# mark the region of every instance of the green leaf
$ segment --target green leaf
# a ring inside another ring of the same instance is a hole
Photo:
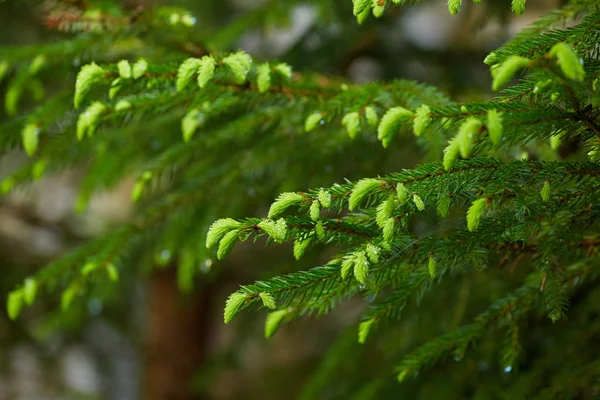
[[[557,58],[559,67],[566,77],[572,80],[582,82],[585,76],[585,72],[582,64],[578,56],[570,45],[564,42],[559,42],[552,47],[549,54]]]
[[[200,66],[200,59],[196,58],[188,58],[180,64],[177,75],[176,86],[177,90],[180,91],[184,89],[189,83],[194,75],[197,71]]]
[[[232,249],[234,245],[238,239],[238,235],[239,231],[237,230],[231,230],[225,234],[219,242],[219,246],[217,252],[217,257],[220,261],[226,256],[227,256]]]
[[[375,321],[374,319],[369,319],[371,320],[364,321],[359,324],[358,335],[358,341],[361,345],[365,343],[370,331],[372,326]]]
[[[283,310],[279,310],[269,313],[266,320],[265,325],[265,338],[270,338],[277,330],[286,315],[290,314],[287,308]]]
[[[348,134],[351,139],[355,138],[359,130],[360,122],[359,116],[358,112],[352,112],[347,114],[343,117],[341,122],[342,126],[345,126]]]
[[[264,63],[257,67],[257,86],[260,93],[263,93],[269,90],[271,83],[271,72],[270,67],[268,63]]]
[[[349,210],[353,210],[357,208],[360,204],[362,200],[372,192],[376,190],[382,186],[381,180],[369,178],[360,180],[356,183],[352,192],[349,199]]]
[[[14,290],[8,294],[7,299],[7,314],[11,320],[15,320],[19,315],[23,307],[23,294],[21,290]]]
[[[93,62],[82,67],[78,74],[76,79],[74,101],[74,106],[77,110],[79,108],[84,98],[89,92],[94,84],[101,81],[105,74],[105,70]]]
[[[305,123],[305,132],[310,132],[316,128],[318,124],[320,124],[322,120],[323,116],[323,114],[319,112],[316,112],[311,114],[306,118]]]
[[[216,221],[211,225],[207,233],[206,243],[206,247],[210,248],[219,242],[220,242],[224,235],[231,231],[235,230],[237,232],[243,225],[242,223],[235,220],[231,218],[224,218]]]
[[[236,292],[231,294],[227,300],[224,311],[224,321],[227,325],[235,316],[239,311],[247,299],[247,295],[242,293]]]
[[[37,150],[39,141],[39,129],[36,123],[28,123],[23,129],[21,133],[22,139],[22,144],[24,149],[28,156],[33,156]]]
[[[487,115],[487,126],[488,132],[490,139],[494,145],[498,145],[502,140],[503,131],[502,120],[502,115],[495,109],[491,110],[488,110]]]
[[[423,104],[415,111],[415,116],[413,122],[413,127],[414,133],[416,137],[420,137],[425,130],[426,130],[430,123],[431,119],[431,110],[429,106]]]
[[[468,230],[472,232],[478,228],[480,221],[481,217],[482,217],[486,207],[488,200],[487,198],[482,198],[474,201],[469,208],[467,212],[467,224]]]
[[[275,218],[281,215],[288,208],[294,205],[300,204],[303,199],[302,195],[292,192],[284,192],[286,193],[281,193],[275,201],[271,206],[268,213],[268,218]]]
[[[27,278],[24,283],[22,290],[23,299],[27,305],[33,304],[37,295],[38,285],[36,280],[32,278]]]
[[[264,306],[270,309],[274,309],[277,307],[276,302],[274,298],[271,294],[264,292],[259,293],[259,295],[262,301]]]
[[[146,72],[148,67],[148,64],[146,60],[142,58],[141,58],[136,61],[132,68],[132,78],[137,79],[145,75]]]
[[[315,222],[319,220],[320,218],[320,210],[321,212],[320,204],[318,200],[313,200],[313,201],[310,208],[309,213],[311,220],[315,221]]]
[[[493,79],[492,88],[494,91],[498,90],[509,82],[513,77],[518,70],[526,67],[530,65],[531,60],[517,55],[509,57],[501,64],[491,70]]]
[[[198,63],[198,67],[197,70],[198,74],[197,81],[199,87],[204,88],[210,80],[214,77],[216,66],[216,61],[211,55],[207,55],[202,57]]]

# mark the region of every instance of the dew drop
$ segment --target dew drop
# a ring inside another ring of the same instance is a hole
[[[508,366],[504,368],[504,372],[507,373],[511,372],[512,368],[511,366]]]

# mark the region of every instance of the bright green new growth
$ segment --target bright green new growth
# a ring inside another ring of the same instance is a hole
[[[198,109],[194,109],[187,113],[184,117],[181,122],[181,126],[183,138],[183,141],[187,143],[191,140],[193,135],[201,123],[201,113]]]
[[[428,271],[431,278],[435,278],[437,271],[437,262],[433,256],[429,256],[428,265]]]
[[[366,106],[364,110],[365,117],[369,125],[373,126],[377,126],[379,122],[379,118],[377,113],[374,107],[370,106]]]
[[[365,197],[366,197],[372,192],[381,186],[382,182],[380,180],[368,178],[369,179],[363,179],[356,183],[348,201],[349,203],[349,210],[353,210],[357,208]]]
[[[387,147],[398,130],[401,124],[407,122],[414,115],[411,111],[401,107],[392,107],[384,115],[381,120],[378,127],[378,139],[382,141],[383,146]]]
[[[396,196],[390,195],[387,200],[383,201],[377,208],[376,213],[376,222],[379,227],[382,228],[384,227],[387,220],[392,217],[393,211],[395,207],[395,200]]]
[[[541,197],[543,201],[547,201],[550,199],[551,193],[551,189],[550,182],[547,180],[546,180],[543,185],[542,189],[540,193]]]
[[[219,246],[217,252],[217,259],[221,260],[230,253],[238,238],[239,230],[231,230],[225,234],[219,242]]]
[[[408,191],[403,183],[398,183],[396,186],[396,191],[398,200],[400,204],[403,204],[407,201],[408,197]]]
[[[37,150],[38,145],[39,141],[39,129],[36,124],[31,123],[26,125],[21,132],[23,148],[30,157],[34,155]]]
[[[267,318],[265,324],[265,338],[270,338],[276,332],[284,318],[289,314],[289,311],[286,309],[282,310],[278,310],[273,312],[268,313]]]
[[[227,300],[225,305],[224,314],[224,321],[226,324],[230,322],[241,308],[247,299],[247,295],[240,293],[236,292],[231,294]]]
[[[76,135],[78,140],[82,140],[85,136],[92,137],[93,134],[97,126],[100,116],[106,111],[107,107],[103,103],[96,101],[91,104],[84,112],[80,114],[77,122]]]
[[[553,46],[550,52],[551,55],[557,58],[558,64],[561,70],[567,78],[577,81],[582,82],[585,76],[585,72],[582,64],[579,58],[571,46],[563,42],[559,42]]]
[[[204,88],[209,81],[213,78],[215,72],[216,66],[216,60],[212,56],[204,56],[199,60],[197,70],[198,74],[197,81],[199,87]]]
[[[352,112],[345,115],[342,119],[341,124],[346,127],[346,129],[350,138],[355,138],[359,130],[360,122],[359,116],[358,112]]]
[[[233,230],[237,230],[242,227],[241,223],[231,218],[224,218],[213,222],[209,229],[207,233],[206,243],[206,247],[210,248],[220,242],[224,235]]]
[[[258,224],[258,227],[262,229],[277,243],[281,243],[286,239],[287,233],[287,227],[285,219],[281,218],[278,221],[264,220]]]
[[[259,293],[259,295],[262,301],[264,306],[270,309],[274,309],[277,307],[276,302],[273,296],[268,293],[264,292]]]
[[[269,90],[271,83],[271,72],[270,67],[268,63],[263,63],[265,64],[260,64],[257,68],[257,84],[259,92],[263,93]]]
[[[367,320],[369,321],[364,321],[360,323],[358,331],[358,341],[361,345],[365,343],[370,331],[372,326],[375,321],[373,320]]]
[[[502,122],[502,115],[495,109],[491,110],[488,110],[487,115],[487,126],[488,132],[490,139],[494,145],[498,145],[502,140],[503,131]]]
[[[517,71],[530,65],[531,61],[527,58],[519,56],[511,56],[498,66],[492,67],[491,71],[493,80],[492,87],[493,90],[496,91],[506,85],[513,77]]]
[[[430,124],[431,120],[431,110],[428,105],[423,104],[416,110],[415,115],[413,122],[413,128],[415,136],[420,137]]]
[[[468,230],[472,232],[478,228],[480,223],[480,220],[484,213],[488,200],[487,198],[483,198],[473,201],[467,212],[467,224]]]
[[[512,0],[511,4],[511,8],[514,13],[518,15],[521,15],[525,10],[525,8],[526,0]]]
[[[7,299],[6,305],[7,309],[7,314],[11,320],[15,320],[19,315],[22,309],[23,305],[23,294],[21,290],[16,290],[9,293]]]
[[[321,206],[319,200],[313,200],[309,210],[310,219],[316,222],[320,219]]]
[[[132,68],[128,60],[122,60],[117,63],[118,71],[120,78],[125,79],[130,79],[132,76]]]
[[[200,59],[194,58],[187,58],[184,62],[180,64],[177,74],[176,87],[178,91],[183,90],[189,83],[200,66]]]
[[[226,57],[222,60],[223,64],[229,67],[231,71],[234,76],[236,83],[243,83],[246,79],[252,63],[252,59],[249,54],[242,51],[239,51]]]
[[[148,66],[148,64],[146,60],[142,58],[140,58],[134,64],[132,68],[132,76],[134,79],[138,79],[142,77],[146,73]]]
[[[303,200],[303,196],[299,194],[291,192],[287,192],[285,193],[281,193],[277,198],[272,204],[269,210],[268,214],[268,218],[275,218],[279,216],[285,212],[289,207],[299,204]]]
[[[312,241],[311,237],[308,238],[303,240],[296,240],[294,243],[293,253],[296,260],[299,260],[303,256],[307,249],[310,245]]]
[[[321,123],[323,116],[323,114],[319,112],[317,112],[310,114],[306,119],[304,128],[305,132],[309,132],[315,129],[319,123]]]
[[[330,192],[322,188],[321,188],[318,193],[318,199],[320,203],[323,208],[329,208],[331,205],[331,196]]]
[[[460,10],[462,4],[462,0],[448,0],[448,6],[449,12],[453,15],[457,14]]]
[[[423,211],[425,209],[425,205],[423,201],[419,195],[415,194],[413,194],[412,198],[414,203],[419,211]]]
[[[84,98],[89,92],[94,84],[101,81],[105,74],[105,70],[93,62],[82,67],[77,76],[75,85],[74,106],[77,110],[82,103]]]

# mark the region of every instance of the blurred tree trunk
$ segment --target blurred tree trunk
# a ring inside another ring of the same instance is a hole
[[[208,318],[210,291],[207,286],[199,287],[192,295],[182,295],[177,285],[176,268],[156,269],[150,277],[147,337],[147,345],[143,394],[144,400],[197,400],[202,397],[193,393],[190,380],[203,361],[206,355],[206,344],[208,337]]]

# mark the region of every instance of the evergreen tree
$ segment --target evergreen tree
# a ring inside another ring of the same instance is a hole
[[[30,160],[0,182],[3,195],[45,175],[75,165],[86,168],[75,209],[83,213],[92,194],[136,174],[131,196],[138,209],[132,221],[83,244],[29,276],[7,296],[7,313],[13,319],[42,292],[60,294],[61,310],[68,311],[89,293],[136,272],[176,263],[181,290],[190,290],[201,268],[226,257],[239,242],[262,237],[268,244],[293,243],[294,271],[286,274],[292,254],[264,264],[263,279],[241,287],[225,301],[224,319],[227,324],[244,309],[266,309],[265,336],[271,337],[281,325],[306,315],[324,315],[351,298],[361,298],[366,305],[358,321],[339,337],[303,389],[302,398],[392,398],[400,393],[428,398],[593,398],[599,389],[600,367],[594,355],[598,243],[600,112],[600,8],[596,0],[575,0],[541,18],[485,58],[497,96],[490,100],[456,102],[435,87],[403,79],[357,84],[318,65],[336,64],[367,28],[413,2],[382,0],[311,0],[321,34],[335,21],[345,36],[322,35],[336,51],[312,63],[305,48],[294,49],[282,60],[259,60],[234,46],[241,31],[288,16],[296,1],[268,3],[216,30],[185,9],[166,7],[128,9],[109,2],[45,2],[46,25],[65,34],[48,44],[0,48],[0,77],[5,83],[5,120],[0,127],[0,151],[24,150]],[[426,155],[414,168],[387,170],[384,163],[398,167],[394,148],[414,150],[416,145]],[[515,14],[524,12],[525,0],[513,0],[510,5]],[[263,215],[245,218],[270,200],[275,200]],[[450,14],[459,13],[462,1],[448,0]],[[213,3],[201,6],[208,15],[219,15]],[[361,368],[365,359],[374,368]]]

